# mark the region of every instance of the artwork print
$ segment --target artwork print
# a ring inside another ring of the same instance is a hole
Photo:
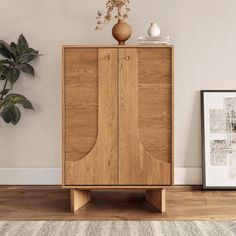
[[[236,91],[201,91],[202,111],[203,149],[203,161],[204,177],[203,179],[205,188],[236,188]]]

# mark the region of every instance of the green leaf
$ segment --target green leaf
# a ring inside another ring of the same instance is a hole
[[[18,69],[14,68],[7,68],[4,72],[4,74],[9,82],[11,83],[11,85],[12,87],[15,82],[16,82],[20,75],[20,71]]]
[[[19,122],[21,115],[21,113],[18,107],[13,105],[14,106],[9,106],[4,108],[1,114],[1,115],[3,119],[6,123],[11,123],[15,125],[16,124]]]
[[[10,94],[6,96],[4,100],[4,106],[8,106],[8,104],[19,104],[24,105],[22,106],[26,109],[30,109],[34,110],[34,109],[31,102],[24,96],[20,94]]]
[[[29,109],[34,110],[34,108],[31,102],[27,99],[25,100],[21,100],[23,101],[19,102],[22,106],[23,104],[23,106],[25,109]]]
[[[12,50],[16,50],[17,46],[15,42],[11,42],[10,46]]]
[[[8,50],[3,42],[4,41],[0,41],[0,55],[1,55],[6,58],[11,59],[12,57],[12,55],[10,51]]]
[[[14,60],[15,56],[14,53],[11,48],[9,44],[2,40],[0,40],[0,44],[4,45],[5,49],[7,50],[7,54],[9,54],[9,57],[6,58],[10,58],[8,59],[13,58]]]
[[[27,41],[23,35],[22,33],[19,37],[17,47],[18,45],[19,51],[22,55],[28,48],[28,45]]]
[[[22,54],[19,60],[21,63],[27,63],[31,61],[37,57],[38,55],[39,57],[39,52],[31,48],[29,48],[24,52],[23,56]]]
[[[18,66],[19,67],[17,68],[23,72],[30,74],[33,76],[34,76],[34,69],[31,65],[24,63],[26,64],[22,64]]]
[[[3,72],[8,68],[10,68],[5,65],[1,65],[0,63],[0,73]]]
[[[8,60],[0,60],[0,65],[5,64],[10,64],[10,61]]]
[[[1,65],[0,63],[0,80],[6,79],[5,78],[4,74],[6,70],[8,67],[5,65]]]
[[[17,61],[18,63],[19,55],[17,52],[17,46],[13,41],[9,46],[10,49],[12,54],[12,57],[16,63]]]
[[[39,55],[36,53],[30,53],[28,54],[23,54],[20,59],[20,62],[24,64],[25,63],[27,63],[31,61],[37,57]]]
[[[14,106],[12,110],[12,116],[13,114],[11,123],[14,124],[14,125],[18,123],[21,117],[21,113],[18,107],[16,106]]]
[[[15,61],[17,64],[20,58],[21,54],[19,50],[19,48],[13,41],[10,45],[11,49],[15,56]]]
[[[2,112],[1,115],[1,116],[6,123],[10,123],[12,119],[12,116],[11,107],[5,107]]]
[[[39,54],[39,51],[37,51],[31,48],[28,48],[25,52],[25,54]]]

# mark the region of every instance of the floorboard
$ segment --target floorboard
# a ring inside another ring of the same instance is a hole
[[[167,190],[166,196],[167,198],[166,213],[160,213],[153,207],[144,201],[144,192],[139,190],[131,191],[92,191],[92,200],[78,211],[74,214],[70,213],[69,198],[70,195],[69,190],[63,189],[59,186],[0,186],[0,220],[236,220],[236,191],[230,190],[226,191],[203,191],[198,187],[176,187]]]

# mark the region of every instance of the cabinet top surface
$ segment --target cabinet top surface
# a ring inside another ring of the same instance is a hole
[[[136,44],[138,45],[64,45],[61,47],[66,48],[172,48],[175,46],[171,45],[167,45],[161,44],[157,45],[149,44],[142,45]]]

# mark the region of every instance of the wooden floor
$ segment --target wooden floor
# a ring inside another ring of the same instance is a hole
[[[57,186],[0,186],[0,220],[236,220],[236,191],[201,191],[200,188],[181,187],[177,187],[167,190],[167,213],[159,213],[150,205],[144,201],[144,192],[136,191],[96,191],[92,193],[92,201],[80,209],[76,214],[70,213],[69,198],[69,190],[63,190]]]

